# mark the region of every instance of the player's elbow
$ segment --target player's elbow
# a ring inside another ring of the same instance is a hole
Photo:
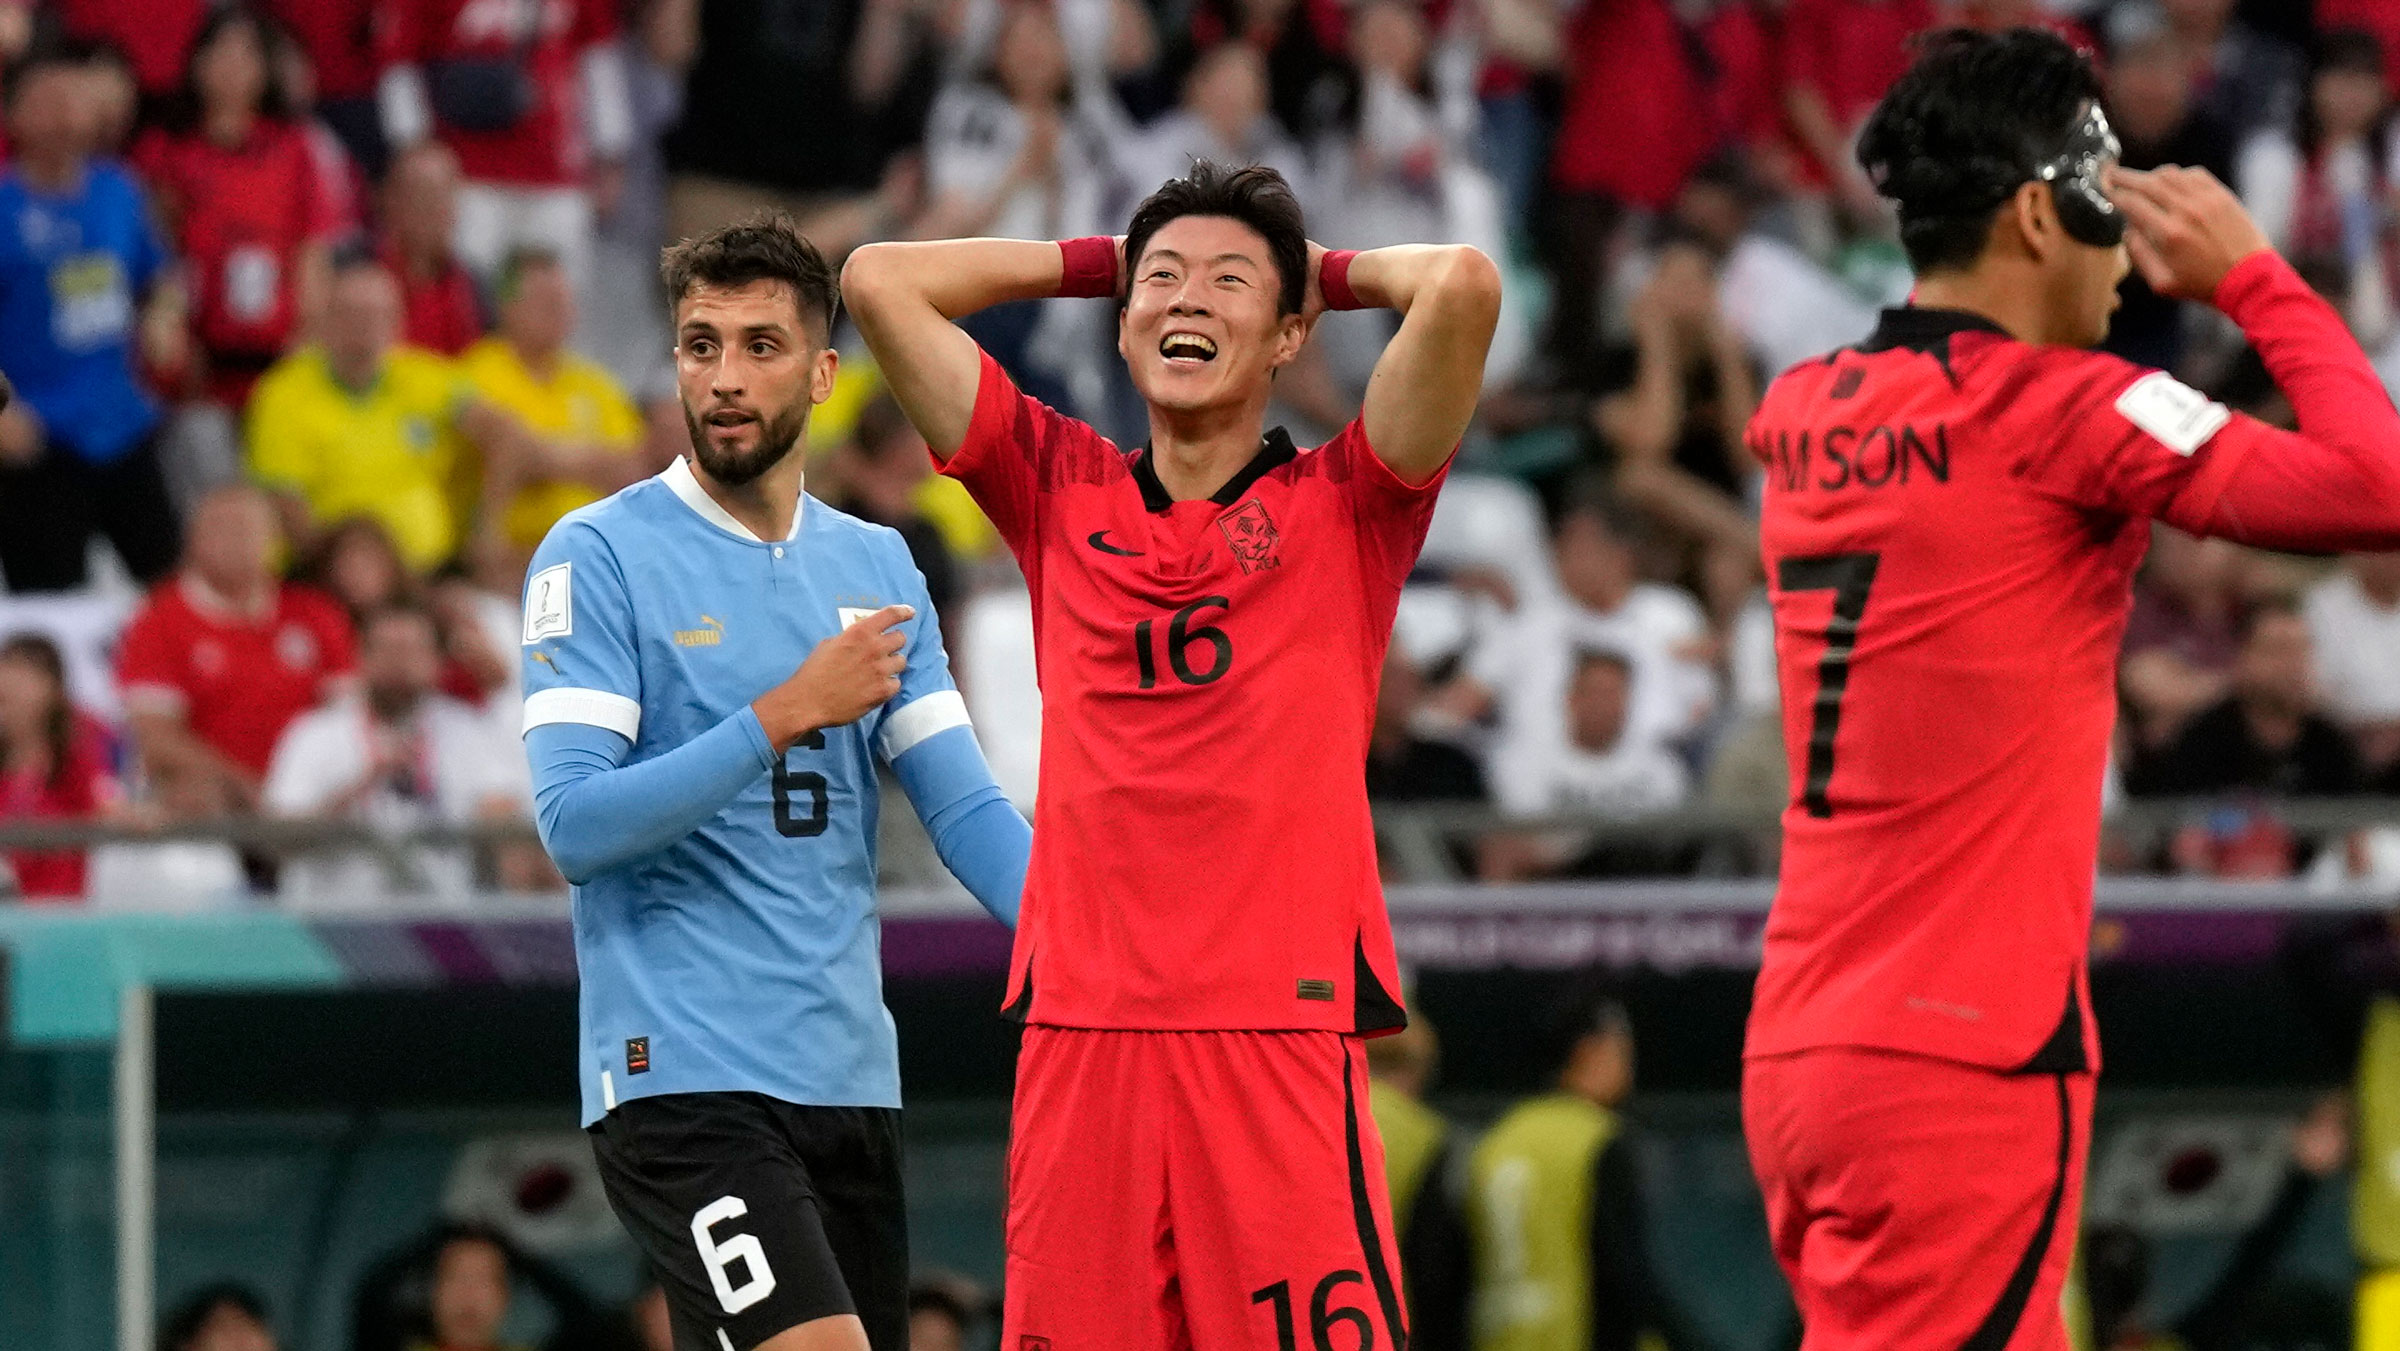
[[[864,244],[851,252],[842,270],[841,287],[843,302],[854,316],[871,317],[885,311],[892,302],[897,281],[903,274],[899,246],[891,241]]]
[[[1436,282],[1438,291],[1446,306],[1454,308],[1464,321],[1470,321],[1487,330],[1496,327],[1503,298],[1503,279],[1499,267],[1487,254],[1472,246],[1456,246]]]
[[[587,838],[588,832],[579,832],[570,820],[565,801],[569,794],[554,788],[548,791],[537,791],[534,817],[537,836],[553,864],[571,885],[587,885],[610,862],[603,855],[600,841]]]

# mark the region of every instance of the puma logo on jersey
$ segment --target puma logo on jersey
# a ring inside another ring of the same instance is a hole
[[[1279,534],[1261,499],[1251,498],[1242,503],[1232,514],[1221,519],[1219,525],[1245,574],[1280,567]]]
[[[688,647],[720,645],[723,638],[724,627],[721,622],[703,613],[700,617],[702,628],[674,631],[673,640],[676,645]]]
[[[1086,541],[1095,550],[1108,554],[1121,557],[1143,557],[1142,551],[1123,548],[1108,542],[1106,538],[1108,531],[1104,529],[1093,532]]]

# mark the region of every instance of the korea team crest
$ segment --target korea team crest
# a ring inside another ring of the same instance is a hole
[[[1280,535],[1261,499],[1253,498],[1242,503],[1233,513],[1220,519],[1219,525],[1227,540],[1232,553],[1246,574],[1278,568]]]

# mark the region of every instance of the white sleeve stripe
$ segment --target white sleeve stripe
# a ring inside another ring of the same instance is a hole
[[[630,741],[636,738],[641,719],[641,707],[635,699],[610,692],[584,688],[560,687],[535,691],[525,697],[524,730],[555,723],[576,723],[594,726],[619,733]]]
[[[933,735],[954,728],[972,726],[962,696],[956,690],[941,690],[923,696],[887,715],[879,738],[880,748],[887,763],[895,761],[911,749]]]

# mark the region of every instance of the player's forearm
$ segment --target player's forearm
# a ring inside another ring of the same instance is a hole
[[[961,725],[927,738],[893,761],[893,769],[946,866],[994,917],[1014,928],[1030,854],[1030,827],[997,787],[971,729]]]
[[[2400,546],[2400,417],[2375,371],[2337,313],[2278,256],[2261,251],[2235,267],[2218,290],[2217,304],[2240,325],[2297,414],[2299,436],[2265,436],[2234,468],[2213,505],[2209,531],[2267,547],[2318,550],[2389,550]]]
[[[883,318],[911,308],[927,308],[951,322],[1001,303],[1058,296],[1064,272],[1061,248],[1053,242],[987,238],[878,242],[857,248],[844,267],[842,281],[845,302],[872,344],[874,326]]]
[[[659,756],[630,766],[619,763],[628,743],[616,733],[572,722],[533,727],[525,737],[535,785],[536,825],[546,850],[568,880],[581,885],[597,874],[668,847],[706,823],[772,768],[774,757],[754,714],[744,707],[695,739]]]

